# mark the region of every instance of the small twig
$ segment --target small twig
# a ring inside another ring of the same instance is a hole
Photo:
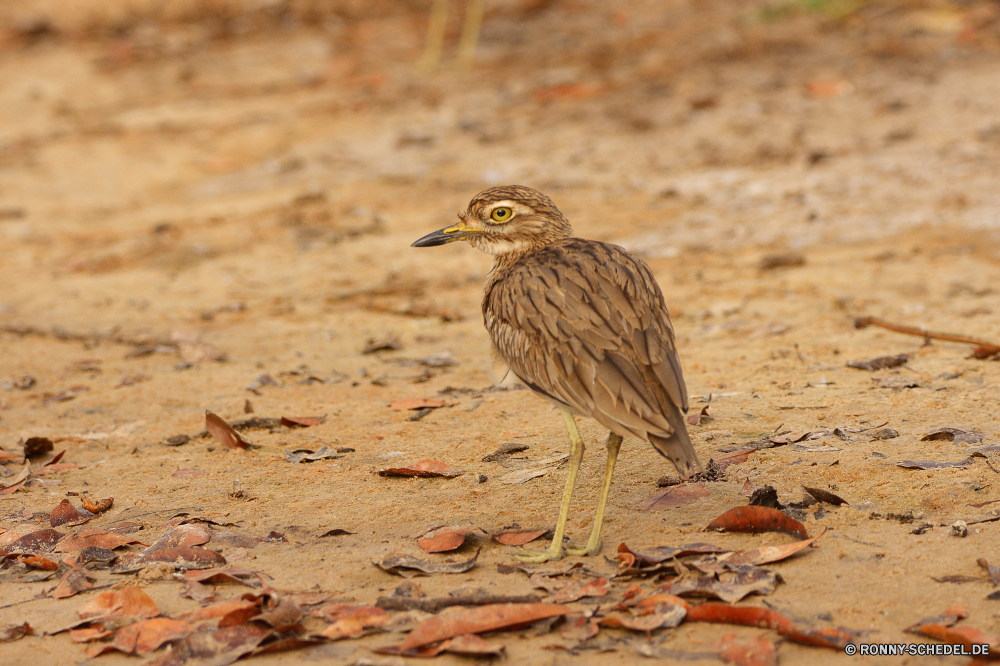
[[[876,326],[899,333],[917,336],[927,339],[934,339],[975,345],[980,346],[1000,347],[997,343],[992,342],[976,337],[957,334],[928,331],[922,328],[894,324],[874,317],[858,317],[854,321],[855,328],[865,328],[869,326]]]
[[[465,606],[486,605],[502,603],[538,603],[539,597],[535,595],[513,596],[482,594],[472,595],[426,599],[400,596],[387,596],[378,598],[375,605],[385,610],[419,610],[431,613],[435,613],[452,606]]]

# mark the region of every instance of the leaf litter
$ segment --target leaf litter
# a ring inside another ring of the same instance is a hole
[[[421,477],[441,477],[452,478],[464,474],[464,471],[451,468],[449,465],[443,462],[431,459],[423,459],[407,466],[386,468],[378,471],[378,476]]]

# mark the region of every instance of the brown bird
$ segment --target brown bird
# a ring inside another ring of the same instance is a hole
[[[673,330],[662,293],[647,265],[616,245],[573,237],[570,224],[548,196],[525,186],[506,186],[489,188],[474,197],[458,223],[415,240],[413,247],[433,246],[464,240],[495,258],[488,276],[482,302],[483,318],[497,355],[525,385],[554,402],[562,411],[571,446],[569,473],[552,544],[546,552],[522,550],[517,558],[537,562],[559,559],[565,554],[594,555],[600,551],[600,533],[615,463],[624,435],[648,441],[686,477],[702,468],[686,431],[687,394],[676,349]],[[586,546],[564,548],[563,540],[573,489],[585,449],[573,415],[592,417],[611,431],[607,440],[607,467],[591,534]]]

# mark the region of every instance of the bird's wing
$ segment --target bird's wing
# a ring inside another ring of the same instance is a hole
[[[661,292],[648,267],[615,245],[574,240],[541,250],[494,276],[484,296],[484,316],[498,353],[527,385],[581,414],[591,416],[613,431],[630,433],[641,439],[673,439],[676,433],[687,442],[681,411],[687,409],[687,396],[674,343],[674,336]]]

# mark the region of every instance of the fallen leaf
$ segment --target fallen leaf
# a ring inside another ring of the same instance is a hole
[[[0,489],[0,495],[4,495],[11,494],[23,485],[27,481],[31,474],[30,463],[26,460],[20,472],[4,487]]]
[[[334,621],[321,632],[322,636],[331,640],[338,640],[342,638],[354,638],[362,635],[365,631],[382,626],[389,620],[389,615],[384,609],[372,606],[353,606],[349,610],[345,609]]]
[[[853,635],[838,629],[798,630],[790,619],[776,611],[759,607],[747,606],[738,607],[725,604],[711,602],[691,607],[685,621],[699,621],[732,624],[772,629],[790,640],[804,644],[841,650],[855,639]]]
[[[459,654],[479,656],[502,656],[505,648],[501,645],[495,645],[474,634],[463,634],[450,639],[449,644],[445,651]]]
[[[727,549],[705,543],[694,543],[679,547],[663,546],[640,550],[632,549],[623,543],[618,546],[618,553],[629,553],[639,562],[643,564],[658,564],[662,562],[694,554],[714,554],[727,552]]]
[[[433,528],[418,538],[418,543],[421,549],[428,553],[446,552],[459,548],[465,541],[467,536],[474,532],[485,533],[482,529],[474,525],[459,525]]]
[[[608,579],[603,577],[599,577],[590,581],[582,586],[576,583],[569,585],[553,597],[552,601],[555,603],[570,603],[586,597],[602,597],[608,594],[610,587]]]
[[[19,454],[0,449],[0,463],[4,463],[11,460],[19,460],[24,458],[23,454]]]
[[[897,367],[906,364],[909,359],[909,355],[904,353],[893,356],[883,356],[870,359],[863,361],[850,361],[846,363],[847,367],[872,371]]]
[[[924,618],[904,630],[909,633],[920,633],[921,626],[928,625],[939,625],[949,627],[958,622],[958,620],[968,617],[968,611],[964,606],[957,605],[947,607],[942,614]]]
[[[119,591],[104,592],[82,605],[77,611],[80,618],[92,622],[113,617],[152,618],[160,614],[153,600],[139,587],[132,585],[126,587]]]
[[[351,531],[341,528],[333,528],[319,535],[320,538],[332,536],[349,535],[356,534],[356,532]]]
[[[23,554],[35,554],[52,552],[56,548],[57,544],[64,536],[64,534],[53,529],[43,529],[26,534],[8,543],[4,548],[8,553]]]
[[[990,564],[985,558],[979,558],[976,563],[981,567],[986,570],[994,587],[1000,586],[1000,568]]]
[[[87,496],[81,496],[81,503],[84,509],[91,513],[96,514],[103,513],[110,509],[113,505],[114,498],[112,497],[106,498],[95,502]]]
[[[445,400],[432,398],[405,398],[407,399],[396,400],[389,405],[389,409],[396,411],[414,410],[428,408],[433,409],[448,406],[449,403]]]
[[[400,350],[404,347],[396,336],[389,335],[381,338],[369,338],[365,346],[362,350],[362,354],[371,354],[380,351],[391,351]]]
[[[203,569],[227,564],[227,560],[220,553],[198,546],[179,546],[162,548],[151,552],[143,553],[133,561],[132,565],[143,565],[151,563],[165,563],[172,564],[175,569]]]
[[[759,636],[743,639],[737,639],[735,634],[728,633],[722,636],[720,647],[720,658],[727,663],[734,663],[740,666],[776,666],[777,662],[776,648],[773,642],[765,636]]]
[[[0,643],[5,642],[9,642],[17,640],[25,636],[34,634],[32,627],[26,622],[19,625],[12,624],[10,625],[0,625]]]
[[[113,635],[115,632],[109,629],[105,629],[102,623],[98,625],[72,629],[68,632],[73,643],[84,643],[102,639]]]
[[[85,529],[74,535],[70,535],[60,540],[54,548],[54,552],[70,553],[79,552],[90,547],[97,547],[113,550],[125,545],[134,544],[145,545],[140,541],[130,536],[116,532],[96,529]]]
[[[273,628],[247,624],[217,629],[213,632],[193,632],[174,645],[171,651],[167,651],[160,657],[149,662],[144,666],[177,666],[196,659],[196,663],[221,665],[233,663],[243,656],[250,653],[259,645],[275,633]]]
[[[741,490],[740,494],[746,497],[752,497],[755,491],[759,490],[759,487],[753,483],[747,478]]]
[[[178,619],[191,623],[195,623],[223,617],[233,612],[248,609],[255,609],[256,613],[256,602],[239,599],[228,599],[211,604],[179,615]]]
[[[377,567],[389,573],[402,575],[400,571],[410,569],[420,571],[424,573],[464,573],[474,567],[479,554],[479,550],[468,560],[453,562],[448,560],[442,561],[429,561],[406,555],[390,555],[377,562],[373,562]]]
[[[704,575],[698,575],[690,572],[673,579],[658,589],[669,594],[678,596],[685,595],[717,598],[728,603],[734,603],[751,594],[770,595],[781,580],[776,572],[756,566],[725,563],[722,567]]]
[[[804,539],[810,538],[803,524],[787,516],[776,509],[770,507],[752,506],[740,506],[729,510],[711,522],[705,529],[741,532],[759,532],[776,531],[798,536]]]
[[[814,432],[810,431],[804,431],[802,432],[791,432],[769,437],[768,441],[774,444],[782,445],[799,442],[804,440],[813,439]]]
[[[305,462],[313,462],[325,459],[334,459],[343,458],[344,454],[338,454],[333,450],[324,445],[319,450],[305,449],[301,448],[285,452],[285,457],[288,462],[296,463]]]
[[[663,603],[657,606],[650,612],[637,616],[613,614],[598,620],[601,626],[630,629],[636,631],[650,632],[660,628],[676,628],[684,619],[687,612],[687,604],[682,605],[678,604]],[[673,595],[661,595],[668,597]]]
[[[713,460],[720,471],[726,470],[729,466],[746,462],[750,454],[758,450],[759,449],[753,448],[754,449],[749,449],[734,451]]]
[[[398,647],[404,652],[446,639],[465,634],[474,634],[498,630],[556,616],[572,614],[573,611],[558,604],[537,603],[535,604],[494,604],[471,609],[467,608],[450,609],[423,621],[412,630]]]
[[[82,513],[72,505],[68,499],[64,499],[50,513],[49,520],[51,527],[56,527],[68,524],[77,525],[89,521],[95,517],[94,513],[86,512]]]
[[[549,529],[537,529],[535,530],[511,531],[507,531],[496,534],[491,537],[496,541],[502,544],[510,546],[522,546],[548,533]]]
[[[704,483],[699,482],[695,483],[685,483],[668,487],[658,491],[640,503],[639,507],[640,511],[660,511],[688,505],[710,495],[710,491]]]
[[[971,456],[961,461],[950,462],[930,461],[921,461],[905,460],[896,463],[896,466],[909,469],[918,469],[922,470],[952,468],[965,468],[974,464],[974,457]]]
[[[813,497],[818,501],[837,506],[849,504],[847,501],[835,494],[824,489],[814,488],[803,486],[804,489]]]
[[[713,419],[708,413],[710,405],[706,405],[700,410],[688,415],[686,418],[688,424],[694,426],[698,426],[703,419],[708,420]]]
[[[714,562],[734,564],[760,565],[780,561],[808,547],[823,536],[829,528],[825,528],[818,536],[798,542],[776,546],[766,546],[748,550],[736,551],[713,556]]]
[[[436,477],[441,476],[450,478],[462,475],[464,471],[454,469],[443,462],[431,459],[424,459],[406,467],[389,468],[377,471],[380,476],[425,477]]]
[[[253,585],[252,581],[245,581],[244,578],[256,578],[259,580],[260,575],[259,572],[241,567],[229,567],[222,569],[218,569],[200,570],[196,569],[188,570],[178,574],[174,574],[174,577],[185,581],[203,583],[210,582],[210,583],[233,582],[245,585]]]
[[[69,597],[93,587],[94,578],[90,576],[86,570],[80,566],[74,566],[65,573],[51,593],[52,598],[60,599]]]
[[[973,349],[970,357],[981,360],[1000,355],[1000,346],[994,345],[981,345]]]
[[[281,424],[287,427],[309,427],[323,424],[326,420],[325,416],[290,417],[289,417],[283,416],[279,419]]]
[[[118,651],[128,654],[144,655],[157,649],[166,643],[184,638],[195,631],[195,626],[185,621],[167,618],[154,618],[133,623],[118,630],[112,643],[105,645],[96,645],[87,651],[87,656],[92,658],[110,651]]]
[[[205,418],[206,429],[219,443],[228,448],[241,449],[247,449],[254,444],[245,438],[227,422],[217,415],[209,411],[206,411]]]
[[[923,441],[931,441],[940,440],[951,441],[961,443],[977,444],[983,441],[984,436],[981,432],[975,431],[968,431],[950,427],[943,427],[933,429],[920,439]]]
[[[59,566],[57,563],[41,555],[31,555],[33,556],[23,555],[18,557],[18,561],[30,568],[49,571],[54,571],[58,570]]]
[[[263,622],[280,632],[286,632],[294,629],[305,614],[303,610],[293,601],[285,597],[276,597],[269,594],[264,600],[264,608],[260,613],[252,618],[253,621]]]
[[[977,646],[989,645],[989,652],[992,656],[1000,646],[997,638],[971,626],[952,627],[936,624],[925,624],[918,629],[918,633],[951,644],[963,644],[970,652],[974,649],[983,649]]]

